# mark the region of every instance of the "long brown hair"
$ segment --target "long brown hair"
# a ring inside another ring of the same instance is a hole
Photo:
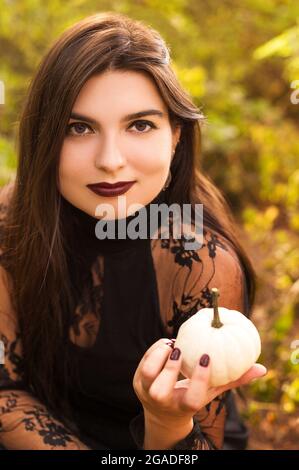
[[[118,13],[106,12],[87,17],[69,28],[52,46],[42,61],[31,83],[20,121],[18,145],[19,162],[7,216],[5,235],[2,240],[4,254],[3,262],[12,279],[12,297],[18,318],[24,358],[24,372],[27,383],[35,394],[53,409],[61,407],[69,376],[67,350],[65,343],[70,312],[73,307],[67,260],[68,241],[61,226],[61,197],[58,187],[59,156],[72,107],[84,83],[92,76],[108,70],[130,70],[145,73],[154,81],[168,108],[171,126],[179,124],[181,128],[181,137],[171,167],[172,181],[168,191],[169,203],[203,203],[205,226],[224,236],[232,244],[244,270],[248,295],[247,316],[254,301],[255,287],[255,275],[250,262],[238,239],[238,230],[226,200],[209,178],[200,172],[200,128],[204,117],[181,86],[171,67],[168,48],[158,32],[143,23]]]

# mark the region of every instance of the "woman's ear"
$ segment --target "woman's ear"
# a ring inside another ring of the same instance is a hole
[[[179,125],[178,124],[175,128],[173,135],[174,148],[176,148],[177,145],[180,140],[181,132],[181,126]]]
[[[177,125],[174,130],[173,133],[173,144],[172,149],[173,147],[172,154],[172,159],[173,159],[178,142],[179,144],[181,133],[181,126]]]

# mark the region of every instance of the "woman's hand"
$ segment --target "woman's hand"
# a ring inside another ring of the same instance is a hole
[[[268,370],[262,365],[257,363],[238,379],[223,386],[215,387],[209,387],[210,363],[206,365],[200,365],[200,357],[198,360],[198,364],[193,373],[191,379],[178,380],[182,359],[181,354],[176,361],[170,358],[173,348],[174,340],[163,338],[154,343],[146,352],[140,362],[133,378],[133,386],[136,393],[143,406],[145,413],[169,423],[177,421],[188,422],[202,408],[209,403],[216,397],[227,390],[238,387],[247,383],[266,374]],[[207,356],[205,361],[201,361],[203,363],[207,362]]]

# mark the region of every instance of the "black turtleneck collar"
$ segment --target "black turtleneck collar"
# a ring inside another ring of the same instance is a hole
[[[82,254],[82,250],[87,253],[92,251],[94,254],[101,253],[115,253],[144,246],[144,245],[150,237],[150,204],[161,204],[166,202],[166,192],[162,190],[157,196],[144,207],[130,216],[120,219],[125,228],[130,222],[136,218],[141,210],[146,210],[147,218],[147,224],[148,234],[146,239],[138,238],[134,240],[128,237],[122,239],[118,237],[118,220],[107,222],[115,227],[115,239],[108,238],[102,239],[97,238],[95,231],[96,225],[99,219],[90,215],[71,204],[62,195],[62,214],[63,220],[62,225],[67,227],[66,232],[71,239],[68,240],[76,251],[78,255]]]

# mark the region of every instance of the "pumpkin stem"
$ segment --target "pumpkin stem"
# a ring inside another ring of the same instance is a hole
[[[223,326],[223,324],[220,320],[218,308],[218,302],[219,292],[217,288],[213,288],[211,289],[212,293],[212,303],[214,311],[214,315],[212,323],[212,326],[216,328],[219,328]]]

